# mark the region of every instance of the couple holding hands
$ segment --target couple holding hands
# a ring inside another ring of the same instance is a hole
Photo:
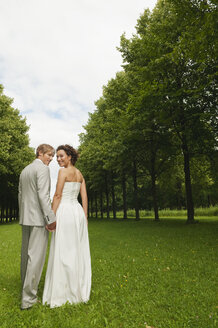
[[[30,164],[24,168],[20,175],[19,188],[19,222],[22,226],[21,272],[22,292],[21,309],[28,309],[38,302],[37,297],[38,286],[41,276],[45,260],[48,241],[49,231],[53,232],[52,233],[47,270],[46,275],[43,294],[42,303],[50,305],[51,308],[61,306],[67,302],[72,303],[70,304],[89,301],[91,286],[91,263],[88,232],[87,208],[88,204],[85,181],[80,171],[74,167],[78,156],[77,151],[69,145],[62,145],[57,148],[56,153],[58,164],[62,167],[59,171],[55,194],[54,194],[52,206],[50,200],[50,177],[49,164],[52,160],[55,154],[54,148],[47,144],[41,144],[36,151],[36,159]],[[82,202],[82,207],[77,198],[80,191]]]

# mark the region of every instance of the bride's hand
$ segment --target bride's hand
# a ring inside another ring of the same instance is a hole
[[[56,229],[56,222],[51,223],[53,224],[46,225],[45,229],[46,227],[46,231],[47,230],[50,232],[54,232]]]

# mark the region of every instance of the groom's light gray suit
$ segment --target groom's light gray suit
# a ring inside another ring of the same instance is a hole
[[[48,232],[45,228],[46,225],[56,221],[55,215],[51,208],[50,195],[50,172],[48,167],[39,159],[35,159],[32,163],[25,167],[20,176],[19,187],[19,222],[22,226],[22,239],[21,262],[22,297],[21,308],[23,309],[31,307],[35,303],[37,302],[37,291],[45,259],[48,240]]]

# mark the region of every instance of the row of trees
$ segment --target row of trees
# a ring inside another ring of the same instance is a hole
[[[147,9],[138,20],[135,35],[129,39],[122,35],[119,49],[123,58],[123,71],[117,73],[115,78],[111,79],[103,89],[102,97],[96,101],[96,109],[90,116],[84,132],[80,136],[80,158],[78,165],[85,177],[92,211],[107,212],[107,218],[111,209],[115,218],[117,209],[123,209],[123,217],[127,218],[127,208],[135,208],[136,219],[139,219],[139,209],[154,209],[155,220],[159,220],[158,208],[187,208],[187,222],[194,223],[194,201],[197,206],[215,205],[218,200],[218,186],[217,182],[218,162],[217,142],[218,138],[218,121],[216,85],[217,67],[217,42],[216,37],[218,16],[215,1],[203,0],[159,0],[152,14]]]
[[[0,222],[10,221],[18,217],[18,208],[17,199],[19,176],[21,171],[34,157],[34,153],[33,149],[29,147],[29,138],[27,133],[29,129],[24,118],[23,119],[18,110],[12,107],[13,99],[10,98],[3,94],[3,86],[0,84],[0,162],[0,179],[1,183],[0,194]]]

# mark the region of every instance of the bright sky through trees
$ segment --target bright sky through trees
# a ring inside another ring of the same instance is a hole
[[[115,49],[120,43],[120,36],[125,31],[129,37],[136,32],[134,28],[140,15],[146,8],[153,9],[157,0],[109,0],[83,0],[79,1],[65,0],[61,1],[57,0],[9,0],[0,2],[0,36],[1,40],[0,55],[0,82],[4,87],[4,93],[14,99],[14,107],[19,109],[22,115],[26,116],[29,125],[30,145],[34,147],[43,142],[50,143],[56,147],[60,144],[69,143],[78,147],[78,134],[83,131],[82,127],[87,121],[89,112],[94,110],[94,102],[101,96],[102,88],[121,68],[122,61],[120,53]],[[54,190],[58,165],[53,161],[50,166]]]
[[[97,0],[87,0],[77,1],[65,0],[61,1],[57,0],[38,1],[30,0],[9,0],[0,2],[0,35],[1,39],[0,60],[0,82],[5,88],[4,92],[14,99],[14,104],[27,118],[27,123],[31,125],[30,130],[30,145],[35,147],[42,142],[47,142],[56,146],[62,143],[69,143],[78,146],[78,135],[82,130],[82,126],[87,122],[88,112],[94,110],[94,101],[98,99],[102,91],[102,87],[120,68],[122,62],[120,54],[116,49],[120,42],[120,36],[124,31],[130,36],[135,32],[134,28],[141,13],[148,7],[152,10],[157,0],[138,0],[134,1],[118,0],[105,1]]]

